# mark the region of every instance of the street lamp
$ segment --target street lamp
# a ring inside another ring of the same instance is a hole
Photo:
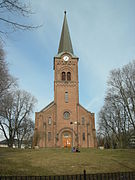
[[[72,145],[74,148],[74,125],[77,125],[78,124],[76,120],[75,122],[71,122],[69,123],[73,125],[73,140]],[[78,135],[77,133],[77,137],[78,139]]]

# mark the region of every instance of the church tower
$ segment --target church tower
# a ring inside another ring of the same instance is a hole
[[[71,123],[77,122],[78,116],[77,118],[78,112],[79,97],[78,90],[78,59],[74,54],[71,41],[68,25],[67,22],[66,13],[65,11],[64,19],[61,36],[59,46],[58,53],[54,58],[54,102],[56,103],[57,113],[57,128],[58,132],[63,130],[63,136],[67,137],[69,142],[66,143],[71,143],[71,136],[73,134],[68,132],[72,131]],[[62,137],[63,139],[63,144],[64,142],[64,137]]]
[[[41,112],[36,113],[35,126],[35,130],[34,139],[35,145],[38,145],[40,147],[69,147],[73,146],[88,147],[96,147],[95,121],[94,117],[94,113],[87,111],[84,107],[79,104],[79,93],[78,68],[78,64],[79,58],[74,55],[72,44],[71,40],[67,20],[66,13],[65,11],[63,25],[61,34],[59,46],[57,55],[54,58],[54,100],[50,104],[40,111]]]

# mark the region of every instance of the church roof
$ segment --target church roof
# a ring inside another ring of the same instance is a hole
[[[72,44],[69,31],[67,20],[66,16],[66,12],[65,10],[64,14],[65,12],[63,25],[62,29],[60,41],[59,45],[58,54],[64,52],[68,52],[72,54],[74,54],[73,51]]]
[[[46,110],[52,106],[53,104],[54,106],[54,101],[53,101],[50,103],[39,112],[42,112]]]

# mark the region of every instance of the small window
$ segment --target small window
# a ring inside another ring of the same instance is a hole
[[[65,92],[65,102],[68,103],[68,92]]]
[[[83,132],[83,141],[85,141],[85,132]]]
[[[64,111],[63,117],[64,115],[64,119],[69,119],[70,118],[70,114],[67,110],[65,113]]]
[[[46,127],[46,123],[44,121],[43,126],[44,129]]]
[[[85,125],[85,119],[86,118],[82,117],[82,125]]]
[[[48,125],[51,125],[52,121],[51,117],[49,117],[48,120]]]
[[[71,81],[71,73],[69,72],[67,72],[67,80],[70,81]]]
[[[64,72],[62,72],[62,80],[65,81],[66,79],[66,73]]]
[[[51,139],[51,132],[48,132],[48,141],[52,140]]]

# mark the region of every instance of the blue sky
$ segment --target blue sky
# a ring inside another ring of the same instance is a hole
[[[53,57],[57,54],[58,48],[65,10],[67,11],[67,17],[72,43],[75,55],[79,57],[79,92],[80,104],[87,108],[90,112],[95,112],[96,116],[104,102],[104,98],[107,86],[107,80],[110,70],[121,67],[134,59],[135,59],[135,1],[133,0],[77,0],[33,0],[31,3],[31,8],[35,13],[29,19],[30,22],[36,25],[43,24],[42,28],[28,32],[19,32],[15,33],[7,39],[4,47],[6,51],[6,58],[9,63],[10,72],[19,79],[20,88],[28,91],[37,98],[38,102],[34,111],[39,111],[51,101],[53,100],[54,93],[53,86],[54,75],[53,68]]]

